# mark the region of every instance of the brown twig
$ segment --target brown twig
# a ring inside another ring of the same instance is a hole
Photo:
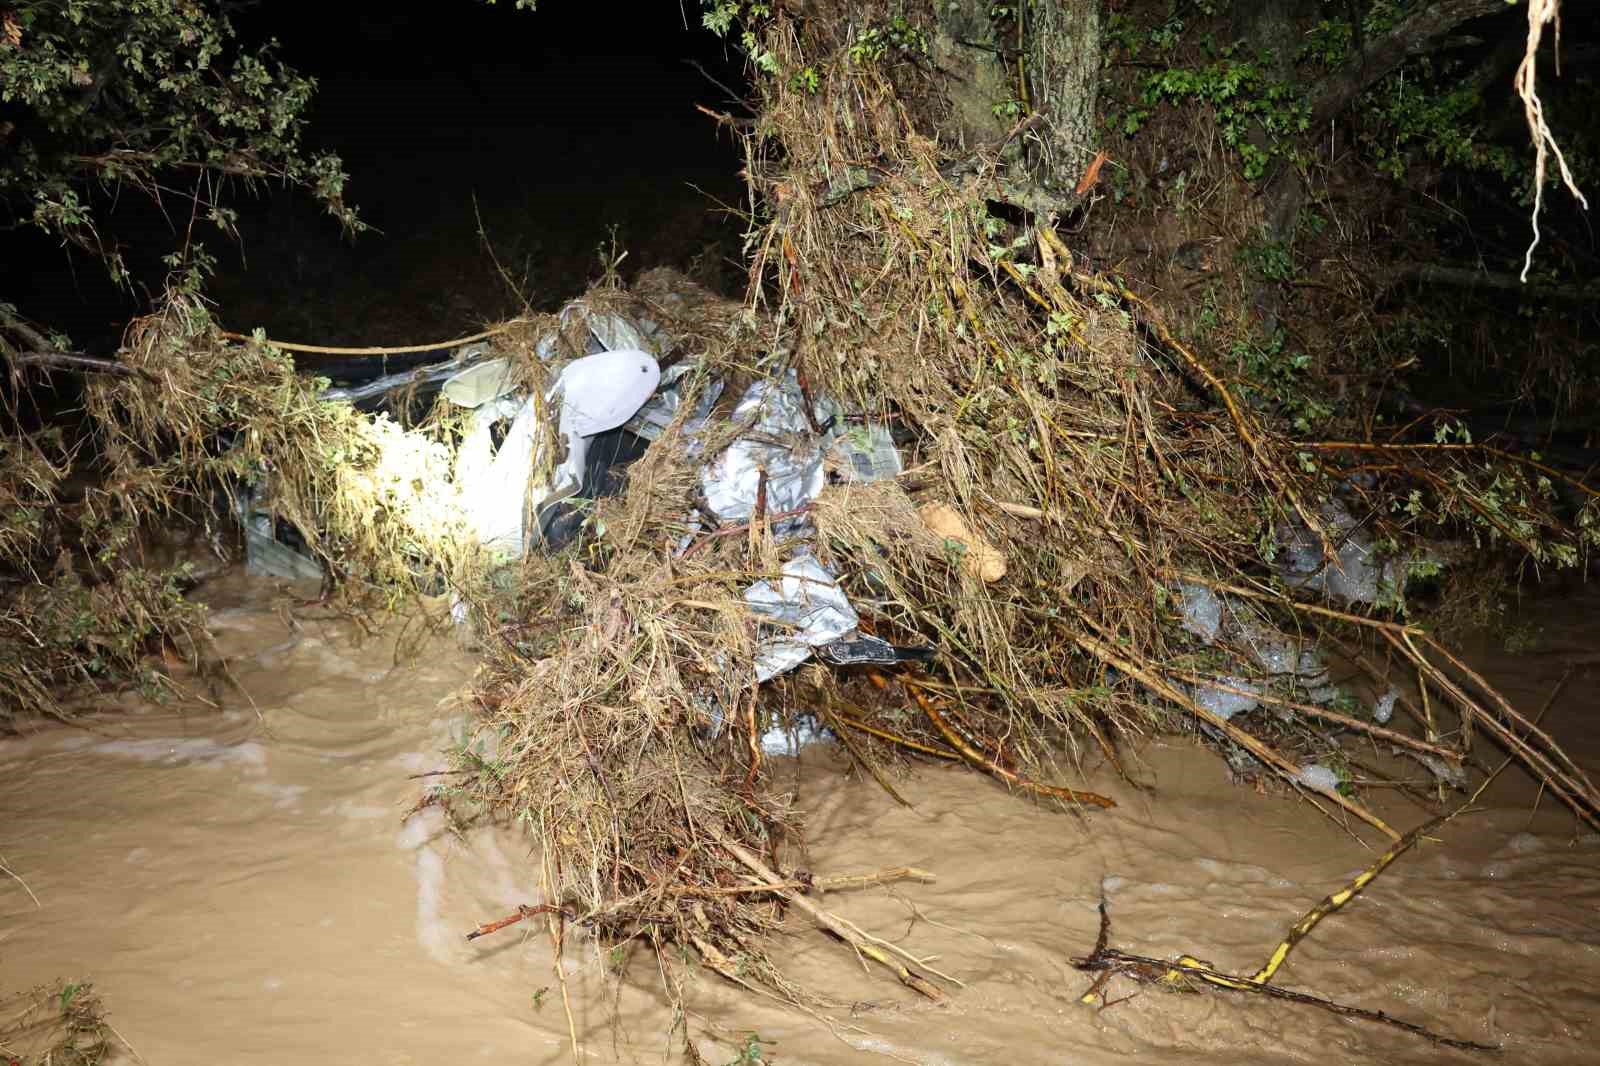
[[[1137,680],[1152,692],[1174,703],[1226,735],[1263,762],[1271,766],[1297,787],[1318,793],[1395,840],[1401,836],[1369,809],[1344,797],[1334,789],[1314,789],[1300,781],[1300,769],[1284,756],[1238,726],[1200,705],[1163,677],[1124,656],[1113,646],[1087,633],[1078,633],[1073,637],[1079,647],[1104,663]]]
[[[867,723],[835,711],[832,716],[842,724],[859,731],[919,753],[950,761],[962,761],[962,756],[956,752],[927,745],[892,732],[875,727]]]
[[[1338,441],[1297,442],[1295,447],[1307,450],[1320,451],[1350,450],[1389,454],[1415,452],[1478,451],[1529,467],[1560,481],[1594,498],[1600,498],[1600,491],[1542,462],[1484,443],[1447,442],[1389,443]]]
[[[1023,790],[1076,804],[1096,806],[1106,810],[1117,805],[1111,798],[1096,793],[1040,783],[1032,780],[1002,766],[982,753],[944,718],[934,703],[916,684],[915,680],[900,675],[900,682],[929,720],[952,747],[969,763]],[[882,674],[872,672],[867,675],[878,688],[887,689],[888,681]]]
[[[1288,609],[1358,626],[1396,633],[1421,633],[1420,627],[1409,624],[1385,621],[1297,600],[1281,592],[1250,588],[1216,580],[1175,568],[1159,568],[1157,572],[1166,577],[1202,585],[1215,591],[1252,599],[1277,603]]]
[[[490,329],[472,335],[445,341],[404,346],[350,347],[326,346],[265,340],[266,345],[283,351],[334,356],[357,357],[411,354],[449,349],[506,333],[518,326],[529,324],[531,320],[517,317]],[[220,337],[246,343],[255,342],[255,337],[230,331],[220,331]]]
[[[1322,707],[1286,699],[1268,692],[1243,689],[1216,678],[1206,677],[1185,671],[1169,670],[1169,676],[1188,683],[1202,685],[1237,695],[1248,696],[1261,702],[1332,722],[1347,728],[1365,733],[1394,744],[1437,755],[1458,763],[1465,757],[1462,752],[1414,738],[1405,734]]]
[[[1600,799],[1579,770],[1577,779],[1562,770],[1549,755],[1512,730],[1505,722],[1485,711],[1472,696],[1428,659],[1411,643],[1391,633],[1383,633],[1394,648],[1415,665],[1419,672],[1454,703],[1462,716],[1464,732],[1474,720],[1481,719],[1485,728],[1535,773],[1545,785],[1590,825],[1600,827]],[[1494,696],[1503,710],[1509,710],[1514,722],[1527,726],[1565,761],[1565,755],[1545,734],[1512,710],[1495,691]],[[1450,654],[1432,643],[1434,648],[1451,660]],[[1486,683],[1481,683],[1487,692],[1494,692]]]
[[[110,360],[83,354],[52,351],[22,351],[9,358],[14,366],[36,366],[89,373],[105,373],[126,376],[136,376],[151,382],[158,380],[149,371]]]
[[[684,550],[680,558],[687,558],[699,551],[714,539],[748,532],[760,522],[747,522],[734,525],[720,527],[707,533],[701,538]],[[768,515],[765,520],[772,522],[808,513],[813,509],[810,503],[801,507]]]
[[[777,882],[767,882],[725,887],[681,886],[670,889],[669,895],[710,897],[747,894],[801,892],[836,892],[871,887],[903,880],[913,880],[923,883],[932,883],[936,879],[933,873],[913,867],[897,867],[871,873],[856,875],[840,875],[823,878],[806,877]]]
[[[831,705],[832,701],[826,698],[819,703],[818,708],[825,722],[834,732],[856,763],[865,768],[875,780],[893,800],[902,806],[909,808],[914,805],[902,796],[878,765],[859,749],[847,731],[841,727],[840,717]]]
[[[877,943],[869,942],[835,915],[823,910],[806,898],[788,890],[773,888],[786,900],[806,913],[823,928],[851,946],[855,951],[891,970],[903,984],[931,1000],[942,1001],[945,994],[927,978],[913,971]],[[731,855],[770,885],[777,886],[784,880],[742,846],[719,834],[719,843]]]
[[[466,934],[466,939],[470,941],[493,933],[524,920],[543,914],[558,914],[570,921],[575,917],[557,904],[533,905],[519,905],[517,912],[503,918],[479,925],[473,931]]]

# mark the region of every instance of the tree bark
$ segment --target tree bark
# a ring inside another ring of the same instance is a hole
[[[1034,0],[1019,5],[1019,34],[997,38],[989,0],[951,0],[937,4],[937,30],[933,44],[934,65],[949,73],[949,111],[944,131],[957,146],[971,153],[1000,144],[1003,156],[1012,166],[1001,182],[1002,199],[1031,213],[1067,213],[1081,201],[1074,189],[1098,149],[1098,94],[1102,45],[1098,0]],[[1005,115],[1002,106],[1018,98],[1025,85],[1027,116]],[[1027,121],[1019,137],[1018,119]]]
[[[1041,0],[1021,6],[1031,24],[1026,25],[1028,80],[1031,109],[1044,119],[1035,136],[1031,138],[1030,168],[1037,184],[1064,206],[1074,205],[1079,198],[1073,191],[1098,149],[1097,110],[1102,46],[1098,0]]]
[[[936,5],[937,21],[932,43],[933,65],[951,76],[947,79],[949,110],[940,133],[951,140],[959,155],[974,151],[983,145],[1000,142],[1008,124],[996,115],[995,108],[1014,96],[1014,66],[1008,59],[1010,44],[997,39],[987,0],[957,0]]]

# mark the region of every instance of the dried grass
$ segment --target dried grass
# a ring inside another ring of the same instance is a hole
[[[95,1066],[110,1059],[119,1048],[126,1046],[107,1022],[104,1005],[89,983],[60,983],[0,998],[0,1061],[47,1064],[51,1066]]]
[[[814,505],[815,547],[879,636],[940,647],[938,677],[919,679],[904,701],[858,677],[814,672],[758,688],[749,667],[758,627],[740,597],[752,581],[774,575],[787,548],[768,521],[693,536],[699,471],[675,425],[631,468],[624,496],[595,505],[592,535],[577,552],[491,573],[466,537],[447,489],[451,422],[442,416],[411,432],[317,400],[282,355],[261,344],[224,345],[197,304],[181,295],[129,337],[127,359],[145,374],[97,387],[89,402],[114,473],[103,492],[125,514],[164,514],[201,487],[266,473],[280,507],[355,593],[374,591],[391,603],[436,572],[469,603],[486,662],[472,693],[482,727],[457,756],[457,782],[428,797],[463,814],[512,820],[539,838],[544,898],[607,944],[646,942],[677,989],[691,956],[744,986],[802,999],[764,957],[760,935],[777,927],[785,900],[803,820],[775,785],[758,741],[798,705],[871,728],[850,751],[888,785],[881,763],[906,744],[963,756],[1014,783],[1070,780],[1091,750],[1115,761],[1118,738],[1182,721],[1294,778],[1295,762],[1246,729],[1197,707],[1189,683],[1236,665],[1199,655],[1179,632],[1170,589],[1183,578],[1226,587],[1289,632],[1366,639],[1417,671],[1428,740],[1464,760],[1472,733],[1490,732],[1586,819],[1600,813],[1600,793],[1546,736],[1411,625],[1344,612],[1274,586],[1260,556],[1278,523],[1298,515],[1316,529],[1311,502],[1341,476],[1336,452],[1318,462],[1236,395],[1230,375],[1182,344],[1130,290],[1077,264],[1051,223],[989,209],[996,188],[985,160],[949,180],[939,170],[957,150],[936,140],[942,101],[931,73],[915,65],[854,63],[844,5],[823,2],[801,19],[779,8],[760,27],[762,44],[783,70],[818,69],[821,91],[763,79],[759,123],[744,130],[753,198],[769,210],[751,229],[750,299],[729,304],[667,275],[648,275],[631,291],[606,278],[585,299],[594,307],[658,321],[679,343],[662,360],[699,359],[691,389],[721,377],[731,399],[746,381],[795,369],[803,385],[904,431],[908,472],[892,484],[831,486]],[[1007,576],[988,582],[917,514],[925,503],[943,504],[1009,561]],[[531,343],[553,324],[543,319],[514,335],[528,382],[542,381]],[[701,438],[710,455],[740,432],[719,410]],[[1394,833],[1361,805],[1329,790],[1316,797]],[[1411,455],[1389,477],[1425,481],[1428,457]],[[583,338],[566,322],[562,355],[581,355]],[[849,939],[849,925],[823,913],[818,922]],[[868,160],[873,183],[851,183]]]
[[[1182,575],[1233,586],[1269,621],[1309,639],[1365,633],[1415,669],[1463,734],[1489,727],[1585,818],[1600,812],[1600,793],[1537,730],[1403,623],[1369,620],[1273,588],[1260,556],[1275,527],[1296,517],[1317,529],[1314,502],[1342,475],[1336,460],[1304,463],[1300,447],[1236,394],[1230,374],[1182,344],[1134,293],[1078,264],[1048,221],[990,212],[995,187],[981,162],[956,181],[940,173],[956,149],[937,142],[938,87],[919,66],[853,63],[848,28],[871,14],[824,3],[801,18],[780,9],[762,24],[761,43],[782,70],[817,69],[821,91],[763,78],[758,122],[743,129],[753,198],[770,212],[751,226],[750,296],[743,307],[697,299],[672,326],[734,397],[749,379],[797,370],[801,384],[904,431],[908,472],[893,483],[829,486],[811,508],[816,549],[878,635],[940,647],[939,677],[918,680],[904,701],[857,676],[816,670],[756,688],[747,669],[756,627],[739,598],[746,586],[775,572],[786,548],[767,521],[701,535],[681,551],[697,501],[696,469],[675,426],[632,468],[623,498],[602,503],[584,562],[529,562],[477,689],[485,727],[460,764],[473,773],[437,799],[517,821],[538,833],[547,861],[546,899],[610,941],[644,939],[673,974],[689,950],[728,979],[798,997],[766,961],[757,934],[773,927],[784,891],[761,892],[751,869],[783,872],[804,824],[775,787],[757,742],[768,726],[801,705],[849,733],[849,752],[893,792],[884,764],[906,749],[966,757],[1016,785],[1074,777],[1091,749],[1117,763],[1117,739],[1183,721],[1245,751],[1298,787],[1296,762],[1244,727],[1205,711],[1191,695],[1194,678],[1239,668],[1219,649],[1200,656],[1178,630],[1171,589]],[[917,513],[928,502],[945,505],[1010,561],[1006,578],[986,583]],[[1306,795],[1397,835],[1357,801],[1307,789]],[[702,436],[710,456],[740,430],[716,416]],[[1429,456],[1411,456],[1395,484],[1425,479]],[[651,315],[686,304],[651,292]],[[1022,253],[999,251],[1018,235],[1031,237]],[[1439,749],[1464,759],[1465,741]]]

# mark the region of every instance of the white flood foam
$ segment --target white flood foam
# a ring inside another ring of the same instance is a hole
[[[444,829],[444,816],[439,810],[427,809],[409,819],[398,835],[397,843],[404,850],[414,850],[417,892],[416,933],[418,943],[435,961],[445,964],[453,964],[461,958],[461,935],[442,917],[442,900],[445,884],[445,865],[438,844],[433,841]]]
[[[351,820],[365,820],[381,818],[391,813],[387,808],[371,805],[363,805],[347,799],[322,807],[320,813],[325,816],[336,816]]]
[[[230,745],[203,738],[176,740],[164,739],[102,741],[86,746],[88,751],[172,766],[193,764],[213,768],[237,766],[254,773],[265,773],[267,758],[265,748],[253,741]]]
[[[299,799],[310,790],[306,785],[282,785],[267,781],[251,782],[250,790],[266,796],[272,800],[275,808],[285,810],[296,810]]]

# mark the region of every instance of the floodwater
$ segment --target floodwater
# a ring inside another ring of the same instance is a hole
[[[56,979],[92,979],[137,1059],[153,1066],[573,1062],[549,938],[522,924],[469,943],[464,933],[538,899],[536,859],[511,831],[452,832],[435,811],[402,820],[465,717],[455,698],[471,674],[471,659],[445,642],[398,664],[393,636],[366,636],[234,573],[209,586],[218,649],[229,658],[232,684],[215,687],[222,707],[146,708],[0,742],[0,858],[17,879],[0,876],[0,994]],[[785,769],[810,820],[810,868],[822,875],[916,865],[938,880],[822,896],[821,904],[963,981],[942,1005],[927,1003],[820,934],[797,911],[771,950],[788,976],[844,1005],[810,1015],[734,990],[707,972],[693,983],[688,1028],[706,1063],[734,1063],[755,1035],[766,1061],[781,1063],[1433,1063],[1483,1058],[1305,1006],[1225,993],[1177,995],[1113,981],[1104,1010],[1078,1002],[1090,981],[1068,962],[1094,945],[1102,890],[1111,907],[1113,946],[1158,957],[1191,953],[1231,972],[1251,972],[1295,919],[1375,857],[1353,834],[1301,803],[1231,784],[1220,759],[1176,739],[1139,750],[1140,773],[1155,786],[1142,794],[1101,771],[1089,783],[1118,797],[1120,808],[1081,820],[1040,808],[960,769],[920,769],[900,786],[915,809],[898,808],[875,784],[841,776],[825,751],[811,751]],[[1518,781],[1513,781],[1400,861],[1297,948],[1275,983],[1504,1047],[1505,1063],[1592,1063],[1600,989],[1600,838]],[[1546,723],[1576,751],[1599,754],[1600,595],[1587,591],[1539,605],[1544,650],[1515,658],[1481,649],[1477,660],[1524,709],[1535,710],[1570,663],[1579,663]],[[619,986],[592,945],[569,938],[563,962],[584,1062],[683,1062],[657,974],[641,954]],[[1399,826],[1424,820],[1421,808],[1379,795],[1379,809]]]

